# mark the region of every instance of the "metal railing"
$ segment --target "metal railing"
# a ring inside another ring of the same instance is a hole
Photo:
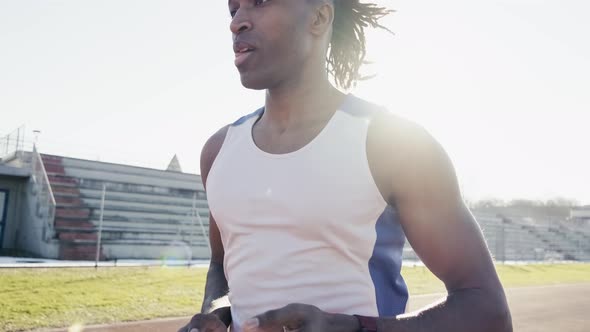
[[[22,126],[10,133],[0,138],[0,160],[10,158],[16,156],[16,153],[23,150],[24,146],[25,134],[25,128],[26,127]]]
[[[47,174],[42,158],[35,146],[33,146],[32,161],[31,159],[32,176],[34,183],[34,189],[38,197],[37,206],[37,216],[38,216],[44,219],[43,234],[43,239],[47,242],[53,237],[54,231],[54,225],[56,206],[56,202]]]

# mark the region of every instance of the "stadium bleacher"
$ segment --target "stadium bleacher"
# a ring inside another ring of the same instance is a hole
[[[208,240],[208,222],[209,218],[206,197],[200,176],[195,174],[182,173],[178,164],[168,171],[50,155],[40,155],[55,199],[55,217],[49,243],[57,243],[59,255],[47,257],[71,260],[93,260],[96,254],[100,222],[102,190],[106,188],[101,237],[100,256],[103,260],[126,259],[207,259],[209,255]],[[546,220],[535,220],[529,217],[501,214],[474,210],[474,214],[481,228],[491,254],[497,261],[535,261],[558,260],[590,261],[590,227],[565,220],[557,220],[552,216]],[[420,260],[408,242],[402,254],[405,260]],[[27,163],[24,157],[23,164]]]
[[[205,235],[208,229],[208,212],[206,199],[201,180],[198,175],[165,171],[55,156],[43,155],[42,156],[57,204],[55,224],[55,230],[60,243],[60,259],[94,259],[100,218],[103,184],[106,190],[102,227],[101,243],[103,259],[130,258],[142,259],[185,258],[204,258],[209,254]]]
[[[475,217],[481,228],[490,252],[497,261],[538,261],[555,260],[590,261],[590,234],[587,229],[567,225],[563,222],[551,225],[542,223],[538,224],[522,218],[509,218],[502,216],[495,216],[485,213],[480,214],[476,212]],[[404,259],[410,260],[417,259],[416,255],[408,244],[404,252]]]

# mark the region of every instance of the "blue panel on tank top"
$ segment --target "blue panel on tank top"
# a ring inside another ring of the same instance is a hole
[[[380,316],[393,316],[404,313],[408,299],[408,290],[404,280],[400,273],[402,262],[402,254],[405,241],[405,235],[398,219],[397,211],[392,206],[388,206],[380,216],[376,224],[376,230],[377,236],[373,254],[369,261],[369,269],[375,288],[378,310]],[[340,109],[350,115],[369,119],[377,113],[385,110],[385,108],[369,102],[350,94],[346,98]]]
[[[393,316],[404,313],[408,298],[408,290],[404,280],[400,273],[402,262],[402,253],[405,241],[405,236],[402,228],[398,220],[398,216],[396,210],[388,205],[379,218],[376,224],[377,237],[373,254],[369,261],[369,266],[370,272],[375,288],[378,310],[380,316]]]
[[[264,112],[264,107],[263,107],[261,108],[260,108],[254,112],[247,115],[243,116],[233,123],[232,126],[238,126],[242,124],[252,117],[259,116]]]

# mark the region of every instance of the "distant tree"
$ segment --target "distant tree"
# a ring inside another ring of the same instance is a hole
[[[544,206],[545,204],[546,203],[540,200],[517,199],[512,199],[507,205],[513,207],[535,207]]]
[[[580,204],[578,200],[562,197],[556,197],[546,201],[545,204],[547,206],[568,207],[570,208],[580,206]]]
[[[474,201],[469,202],[468,206],[472,209],[486,209],[506,206],[506,204],[503,200],[494,198],[487,198],[489,199],[485,199]]]
[[[500,199],[492,198],[488,198],[480,200],[468,202],[468,206],[473,210],[483,211],[496,213],[509,214],[526,215],[537,218],[542,218],[546,217],[555,218],[568,218],[571,208],[579,205],[578,200],[561,197],[555,197],[547,200],[535,200],[519,198],[508,201],[504,201]]]

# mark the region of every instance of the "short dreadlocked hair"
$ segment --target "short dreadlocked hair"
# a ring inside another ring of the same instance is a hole
[[[361,65],[365,62],[366,50],[365,28],[369,26],[383,29],[391,33],[391,30],[379,24],[379,20],[393,11],[377,5],[373,3],[363,3],[359,0],[332,0],[334,5],[334,12],[333,30],[327,58],[328,71],[333,77],[337,85],[345,89],[349,89],[357,80],[362,79],[359,72]]]

